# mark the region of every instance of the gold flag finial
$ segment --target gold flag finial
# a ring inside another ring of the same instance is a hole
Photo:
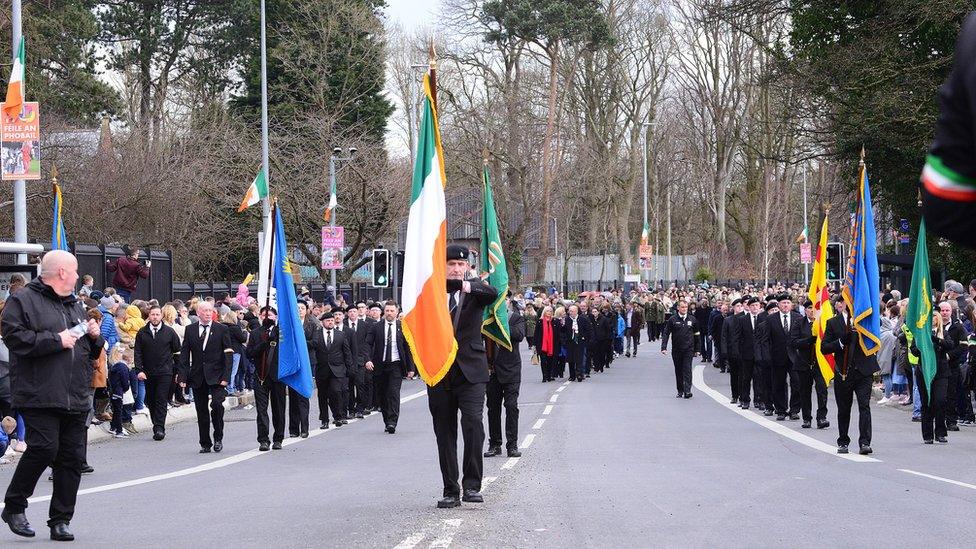
[[[58,172],[56,165],[52,163],[52,165],[50,175],[52,182],[56,183],[57,182]]]
[[[483,147],[482,153],[483,163],[486,167],[488,165],[490,153],[487,147]]]
[[[865,162],[865,148],[863,144],[862,143],[862,148],[860,154],[860,160],[859,164],[863,166]]]
[[[437,55],[433,37],[431,37],[429,44],[429,65],[432,70],[436,68]]]

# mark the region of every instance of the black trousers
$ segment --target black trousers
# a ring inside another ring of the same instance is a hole
[[[439,461],[444,487],[443,496],[460,496],[460,489],[481,491],[483,468],[483,460],[482,451],[485,437],[483,419],[486,388],[486,383],[471,383],[466,380],[461,372],[460,367],[455,364],[445,378],[433,387],[428,387],[428,399],[438,450]],[[464,449],[462,459],[463,474],[460,487],[458,483],[459,470],[457,456],[457,436],[459,411]]]
[[[702,359],[708,361],[712,360],[713,342],[711,337],[703,334],[702,339],[703,346]]]
[[[201,447],[208,448],[212,446],[210,431],[212,422],[213,428],[213,441],[222,441],[224,428],[224,410],[223,403],[227,395],[226,387],[219,385],[203,385],[193,388],[194,403],[197,415],[199,434],[199,442]],[[208,395],[211,399],[208,408]]]
[[[164,433],[165,429],[170,389],[173,384],[172,375],[159,375],[147,376],[145,383],[145,404],[149,411],[154,433]]]
[[[818,366],[814,365],[813,369],[803,370],[795,370],[790,372],[791,380],[795,378],[795,384],[790,396],[790,413],[794,415],[801,414],[804,421],[812,421],[812,394],[815,393],[817,397],[817,409],[816,418],[819,422],[827,419],[827,388]]]
[[[738,372],[737,376],[739,381],[739,396],[741,404],[749,405],[751,402],[750,396],[752,394],[752,384],[755,365],[754,360],[742,358],[738,360]],[[758,404],[758,395],[757,402]]]
[[[540,366],[541,368],[543,381],[549,381],[555,377],[556,371],[556,357],[550,357],[540,353]]]
[[[937,378],[932,381],[931,390],[931,399],[929,398],[923,378],[920,372],[916,375],[916,379],[923,380],[918,386],[921,399],[921,426],[923,440],[934,440],[935,436],[942,437],[947,436],[947,426],[946,415],[948,385],[950,380],[946,378]]]
[[[721,347],[720,340],[713,340],[712,344],[713,346],[712,350],[713,356],[713,362],[716,367],[720,368],[723,372],[727,370],[728,366],[728,361],[726,357],[722,355],[721,351]]]
[[[959,413],[958,412],[958,395],[962,389],[962,376],[960,367],[958,366],[950,366],[944,407],[946,424],[950,426],[957,425]],[[920,388],[924,385],[924,381],[920,384]]]
[[[677,392],[683,394],[692,392],[692,361],[694,354],[693,350],[685,351],[671,350],[674,368]]]
[[[336,377],[330,373],[325,377],[315,377],[318,392],[317,392],[319,412],[319,420],[323,423],[329,423],[329,411],[331,410],[334,420],[346,419],[346,407],[343,392],[343,388],[348,386],[346,377]]]
[[[287,387],[288,407],[288,430],[290,435],[295,436],[309,432],[309,399],[300,394],[290,387]]]
[[[776,406],[774,404],[773,381],[772,366],[770,363],[763,361],[757,361],[756,364],[761,373],[761,387],[762,401],[767,410],[772,409]]]
[[[53,472],[53,492],[49,510],[48,525],[70,522],[73,516],[81,475],[82,465],[86,462],[88,421],[86,412],[71,412],[48,409],[28,409],[19,409],[25,423],[25,440],[27,447],[16,467],[5,495],[5,511],[12,514],[23,513],[28,505],[28,498],[33,495],[37,482],[47,467],[51,465]]]
[[[520,383],[500,383],[495,375],[491,375],[487,387],[487,409],[489,432],[489,447],[500,447],[502,443],[501,418],[503,403],[505,414],[505,432],[506,448],[511,449],[518,449],[518,419],[519,415],[518,402]]]
[[[355,368],[347,373],[348,393],[347,407],[350,416],[362,412],[365,407],[364,401],[365,385],[365,367],[358,364]]]
[[[769,370],[771,378],[770,382],[772,394],[771,398],[776,414],[785,415],[789,412],[789,404],[787,383],[790,378],[789,365],[771,365]],[[789,387],[796,392],[796,384]]]
[[[722,356],[722,363],[730,374],[730,387],[732,400],[740,401],[740,389],[741,385],[739,375],[739,363],[738,359]]]
[[[375,398],[378,399],[385,426],[396,427],[399,418],[402,378],[401,361],[380,363],[373,371],[373,383]]]
[[[838,408],[838,426],[839,430],[838,445],[850,445],[850,438],[848,434],[851,416],[851,410],[855,396],[857,400],[859,415],[859,446],[870,445],[872,432],[870,402],[872,386],[872,376],[863,374],[857,370],[852,370],[846,379],[841,379],[839,375],[834,378],[835,386],[835,397]]]
[[[626,346],[626,351],[631,353],[631,348],[634,355],[636,355],[637,349],[640,343],[640,339],[641,331],[638,329],[628,328],[626,332],[625,340]]]
[[[359,411],[365,412],[367,409],[371,409],[373,406],[373,396],[374,392],[373,381],[373,372],[362,367],[362,381],[363,379],[362,391],[359,395]]]
[[[285,414],[286,386],[282,383],[269,378],[262,382],[257,380],[254,386],[255,404],[257,416],[257,441],[261,443],[282,442],[284,438],[285,426]],[[269,429],[273,425],[273,439],[269,439]],[[271,411],[271,425],[269,425],[268,409],[270,404]]]

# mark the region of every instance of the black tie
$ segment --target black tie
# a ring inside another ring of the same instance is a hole
[[[151,334],[153,339],[155,339],[157,328],[156,327],[152,327],[151,330]]]
[[[386,350],[384,358],[385,362],[389,363],[393,361],[392,355],[393,335],[392,322],[387,322],[386,345]]]
[[[455,293],[452,292],[450,295],[449,306],[449,310],[453,311],[456,307],[457,305],[457,301]]]
[[[332,330],[327,330],[326,346],[331,348],[332,342]]]

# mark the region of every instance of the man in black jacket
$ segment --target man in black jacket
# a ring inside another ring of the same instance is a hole
[[[366,341],[368,330],[368,323],[359,317],[359,309],[355,306],[349,306],[347,312],[347,317],[345,325],[348,329],[355,349],[354,358],[356,363],[355,376],[355,402],[350,404],[351,413],[357,418],[363,419],[364,415],[369,413],[368,409],[371,405],[372,393],[372,383],[367,384],[365,364],[369,359],[369,351]]]
[[[224,407],[223,403],[227,395],[226,389],[231,375],[233,351],[228,328],[223,324],[213,321],[214,313],[213,304],[202,300],[197,306],[196,310],[199,321],[192,323],[186,328],[180,356],[180,386],[192,388],[197,416],[201,453],[220,452],[222,448]],[[211,420],[213,424],[213,442],[211,442],[210,430]],[[208,411],[208,396],[211,402]]]
[[[735,299],[732,303],[731,311],[728,311],[721,324],[721,333],[718,343],[723,364],[730,376],[731,399],[729,404],[738,404],[740,400],[740,392],[739,365],[740,361],[739,356],[738,342],[736,338],[735,326],[737,319],[743,316],[743,305],[741,299]]]
[[[738,361],[739,371],[738,376],[740,384],[739,388],[740,408],[749,409],[751,400],[756,353],[755,334],[757,326],[761,323],[758,318],[761,306],[759,300],[753,296],[747,299],[748,310],[741,315],[737,317],[733,325],[732,342],[729,344],[735,344],[738,351]],[[757,402],[760,395],[755,395]]]
[[[489,448],[483,457],[493,457],[501,454],[502,435],[501,428],[501,417],[503,400],[505,411],[505,434],[507,453],[508,457],[520,457],[521,453],[518,448],[518,421],[519,413],[518,404],[521,376],[521,358],[518,345],[525,338],[525,320],[518,310],[518,306],[510,301],[513,311],[509,317],[509,333],[512,349],[509,350],[489,339],[485,340],[488,353],[490,376],[487,388],[487,410],[489,430]]]
[[[688,399],[692,397],[692,362],[693,356],[698,356],[700,332],[696,318],[688,313],[688,303],[682,300],[677,303],[677,314],[671,316],[664,324],[662,335],[662,354],[667,354],[667,349],[669,338],[673,340],[672,356],[674,367],[677,391],[676,397]]]
[[[153,426],[153,440],[160,441],[164,439],[169,394],[175,371],[175,359],[180,355],[181,343],[176,331],[162,322],[162,314],[159,305],[149,309],[149,322],[137,332],[134,345],[134,369],[139,380],[144,380],[146,391],[145,402],[149,410]]]
[[[958,431],[959,403],[958,395],[963,390],[962,363],[966,358],[967,346],[957,344],[947,351],[948,359],[948,377],[945,410],[946,427],[948,431]],[[945,333],[952,342],[963,342],[968,341],[968,334],[965,328],[958,319],[958,309],[953,307],[956,303],[955,299],[939,303],[939,312],[942,318]]]
[[[870,403],[873,373],[880,370],[875,355],[865,355],[853,326],[844,300],[839,296],[834,299],[834,308],[836,315],[827,322],[824,337],[821,344],[821,353],[834,355],[836,371],[834,392],[838,408],[838,453],[847,455],[850,442],[848,432],[853,401],[856,395],[859,411],[859,453],[864,456],[873,452],[870,445],[872,433]]]
[[[568,313],[563,322],[562,328],[559,335],[561,343],[566,350],[566,357],[569,364],[570,381],[582,382],[584,378],[584,366],[586,347],[592,336],[592,331],[589,320],[588,315],[581,315],[578,306],[574,304],[568,308]],[[543,381],[551,381],[551,377]]]
[[[827,420],[827,388],[815,354],[816,337],[813,333],[813,327],[816,317],[816,312],[811,301],[804,302],[805,314],[800,320],[791,326],[792,373],[796,375],[797,383],[790,396],[790,409],[792,416],[802,412],[802,428],[810,428],[812,420],[812,403],[811,390],[816,392],[818,404],[817,413],[817,428],[824,429],[830,426]]]
[[[25,516],[28,501],[43,471],[50,465],[53,470],[53,488],[48,523],[52,540],[73,541],[68,525],[73,516],[82,467],[86,460],[88,416],[92,400],[91,375],[94,362],[102,351],[104,343],[97,323],[87,318],[83,307],[73,294],[78,277],[76,258],[66,251],[50,251],[42,258],[40,276],[8,298],[0,319],[0,332],[9,351],[12,403],[25,420],[27,449],[19,460],[6,492],[4,508],[0,516],[15,534],[26,537],[36,535]]]
[[[332,310],[332,315],[334,319],[334,329],[338,332],[342,332],[348,342],[352,355],[352,360],[351,364],[347,369],[345,382],[342,387],[342,398],[345,408],[345,412],[344,419],[347,420],[356,415],[357,400],[359,396],[356,390],[356,381],[360,374],[358,361],[359,347],[355,334],[350,331],[346,321],[346,308]]]
[[[470,269],[468,248],[453,243],[447,247],[447,281],[448,307],[454,323],[455,337],[458,347],[455,361],[444,378],[432,387],[428,387],[428,402],[433,421],[443,482],[443,498],[437,503],[439,508],[458,507],[461,500],[474,503],[483,503],[481,491],[483,468],[484,427],[483,421],[486,385],[490,378],[484,344],[481,332],[484,308],[496,300],[497,290],[478,278],[465,278]],[[459,411],[462,435],[464,442],[462,487],[458,485],[457,437],[458,415]]]
[[[318,392],[319,417],[322,429],[329,429],[329,410],[331,409],[336,427],[348,424],[346,413],[347,408],[342,390],[347,381],[347,374],[355,364],[348,334],[336,329],[335,318],[332,313],[323,313],[320,318],[322,328],[313,331],[310,346],[310,358]]]
[[[412,379],[415,372],[412,355],[403,334],[401,322],[398,318],[399,308],[395,302],[389,301],[384,305],[382,318],[372,324],[367,335],[366,343],[369,350],[369,359],[365,364],[367,371],[372,372],[374,399],[378,402],[383,417],[385,430],[388,434],[394,434],[398,423],[400,407],[400,396],[403,377],[401,372],[406,369],[408,378]]]
[[[789,388],[791,392],[797,391],[799,383],[792,371],[793,361],[797,359],[796,352],[791,343],[791,329],[801,321],[800,316],[792,310],[793,306],[791,297],[786,293],[778,297],[778,310],[770,310],[766,325],[768,329],[770,365],[772,396],[772,401],[778,421],[783,421],[788,415],[791,420],[799,420],[799,415],[792,412],[789,407],[789,396],[787,390],[787,380],[790,381]]]
[[[277,312],[273,307],[265,306],[259,313],[260,326],[251,330],[246,350],[247,355],[255,366],[255,380],[254,388],[257,431],[257,439],[259,443],[259,451],[281,450],[285,428],[285,412],[286,386],[278,379],[278,353],[279,329],[277,325]],[[271,409],[271,425],[273,425],[273,438],[269,440],[269,423],[268,412],[269,404]],[[301,436],[307,437],[309,433],[305,432]]]

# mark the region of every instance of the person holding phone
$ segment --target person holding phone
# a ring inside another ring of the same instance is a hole
[[[137,246],[125,246],[126,256],[118,258],[114,262],[110,260],[106,262],[106,271],[114,273],[112,284],[120,297],[124,300],[126,304],[130,304],[137,287],[140,278],[145,279],[150,276],[151,261],[147,259],[144,264],[139,261],[140,251]]]

